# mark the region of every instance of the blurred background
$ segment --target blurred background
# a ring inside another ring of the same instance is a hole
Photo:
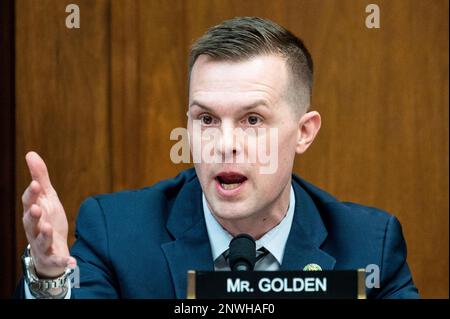
[[[294,172],[344,201],[351,201],[383,209],[397,216],[401,222],[408,247],[408,261],[416,284],[423,298],[448,298],[448,245],[449,241],[448,152],[448,0],[394,0],[385,1],[339,0],[232,0],[2,0],[0,6],[0,84],[0,138],[2,154],[0,158],[0,198],[3,208],[0,214],[0,297],[9,298],[21,273],[20,257],[27,243],[22,226],[21,195],[31,180],[23,157],[30,150],[37,151],[47,163],[51,179],[68,214],[71,244],[78,207],[83,199],[90,195],[143,187],[173,176],[189,165],[175,165],[170,161],[169,152],[175,141],[170,141],[169,134],[173,128],[185,125],[187,105],[187,59],[190,44],[211,26],[231,17],[253,15],[272,19],[302,38],[312,54],[315,64],[313,108],[322,114],[323,126],[314,144],[305,155],[297,158]],[[375,2],[380,8],[381,25],[379,29],[367,29],[365,6]],[[76,3],[80,9],[80,29],[66,29],[66,5]]]

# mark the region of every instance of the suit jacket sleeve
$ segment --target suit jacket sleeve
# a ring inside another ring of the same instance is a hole
[[[76,240],[71,250],[71,255],[77,259],[77,264],[79,268],[80,280],[79,288],[72,287],[72,298],[120,298],[117,280],[110,260],[108,238],[107,225],[105,215],[97,199],[91,197],[84,201],[80,208],[77,220],[75,235]]]
[[[377,298],[414,299],[419,298],[418,291],[413,282],[409,268],[406,261],[407,253],[406,245],[400,224],[397,218],[391,215],[386,227],[386,233],[384,241],[383,249],[381,273],[380,292]]]

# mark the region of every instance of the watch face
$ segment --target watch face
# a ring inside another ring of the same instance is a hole
[[[31,290],[36,291],[40,289],[40,284],[36,282],[31,282],[30,284],[30,288]]]

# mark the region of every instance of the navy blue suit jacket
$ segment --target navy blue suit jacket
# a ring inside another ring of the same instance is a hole
[[[147,188],[91,197],[82,203],[78,216],[76,230],[76,240],[70,252],[77,260],[81,275],[80,288],[71,290],[73,298],[186,298],[187,270],[214,270],[213,260],[202,208],[202,190],[194,169],[188,169],[176,177]],[[371,263],[380,266],[380,288],[367,289],[368,298],[417,298],[418,294],[406,262],[406,247],[400,224],[396,218],[380,210],[351,203],[340,202],[328,194],[294,175],[293,184],[296,200],[294,219],[286,246],[281,270],[302,270],[305,265],[312,263],[320,265],[323,270],[364,268]]]

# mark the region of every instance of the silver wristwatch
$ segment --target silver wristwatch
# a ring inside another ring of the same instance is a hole
[[[30,245],[28,245],[22,258],[22,262],[24,277],[24,279],[28,285],[31,293],[35,298],[40,299],[60,299],[64,298],[67,293],[68,289],[69,274],[71,273],[71,268],[66,268],[63,274],[57,278],[53,279],[41,279],[37,276],[33,260],[30,249]]]

